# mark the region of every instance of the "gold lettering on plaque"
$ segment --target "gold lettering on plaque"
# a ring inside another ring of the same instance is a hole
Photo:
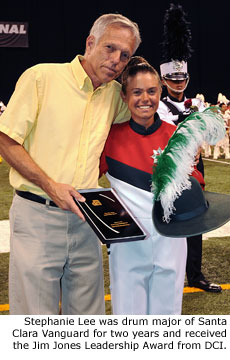
[[[100,206],[103,204],[98,200],[92,200],[92,205],[95,206]]]
[[[117,221],[111,224],[112,229],[113,228],[120,227],[125,227],[130,225],[131,224],[126,221]]]
[[[106,212],[105,211],[104,216],[110,216],[117,215],[117,213],[115,212]]]

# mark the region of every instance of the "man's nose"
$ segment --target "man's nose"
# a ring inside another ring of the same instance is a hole
[[[113,52],[112,57],[112,61],[114,65],[115,63],[115,65],[119,63],[121,59],[121,51],[119,50],[117,50]]]

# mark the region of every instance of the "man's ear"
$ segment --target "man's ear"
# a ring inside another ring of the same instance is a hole
[[[86,51],[89,55],[90,54],[92,49],[94,48],[96,41],[95,42],[95,37],[93,35],[89,35],[86,40]]]
[[[124,94],[122,90],[121,93],[120,92],[122,100],[127,103],[127,99],[125,94]]]

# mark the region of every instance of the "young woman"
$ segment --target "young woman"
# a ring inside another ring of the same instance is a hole
[[[153,195],[151,191],[151,177],[154,164],[154,157],[159,148],[163,150],[177,126],[160,120],[157,110],[161,94],[161,82],[157,72],[143,57],[133,57],[130,61],[122,76],[122,97],[129,107],[131,114],[131,120],[122,124],[114,125],[111,130],[104,149],[101,160],[101,173],[106,173],[112,188],[114,188],[144,229],[147,235],[146,239],[138,241],[110,244],[110,278],[113,314],[181,314],[182,298],[185,274],[186,256],[186,238],[167,238],[157,233],[153,226],[152,217]],[[202,182],[202,175],[197,172],[197,174]]]

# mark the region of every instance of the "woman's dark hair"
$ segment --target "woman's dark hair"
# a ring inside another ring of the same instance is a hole
[[[159,82],[159,86],[161,87],[161,81],[158,73],[143,57],[139,56],[133,56],[130,60],[123,72],[121,76],[122,91],[125,95],[126,94],[127,82],[129,77],[134,77],[137,73],[141,72],[145,72],[143,73],[149,72],[155,75],[157,78]]]

